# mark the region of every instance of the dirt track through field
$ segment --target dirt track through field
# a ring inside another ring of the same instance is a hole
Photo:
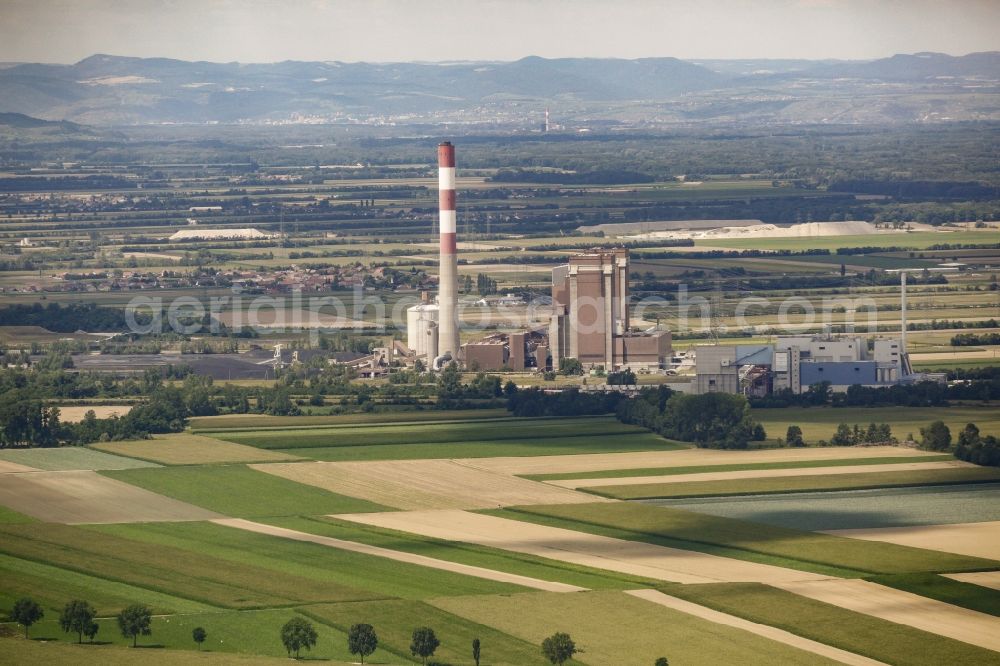
[[[495,581],[509,583],[540,590],[555,592],[577,592],[587,589],[577,586],[538,579],[424,556],[401,551],[397,551],[361,543],[333,538],[240,519],[213,519],[216,524],[268,535],[323,545],[348,551],[370,555]]]
[[[19,474],[7,474],[0,476],[0,503],[18,512],[46,522],[70,524],[86,524],[208,520],[220,517],[219,514],[106,477],[92,471],[59,471],[55,472],[34,472]]]
[[[1000,618],[862,580],[848,579],[830,579],[822,581],[808,581],[771,583],[777,587],[793,593],[854,611],[996,651],[1000,651]]]
[[[598,499],[590,495],[500,473],[478,469],[449,460],[410,460],[404,461],[352,462],[314,462],[250,465],[255,469],[294,481],[319,487],[334,492],[405,510],[430,509],[464,509],[495,508],[503,506],[539,504],[594,503]]]
[[[885,542],[914,547],[985,558],[1000,561],[1000,521],[901,527],[832,530],[827,533],[845,537]]]
[[[915,460],[930,453],[902,447],[880,446],[876,447],[840,447],[773,449],[750,451],[730,451],[699,449],[641,452],[542,456],[532,457],[503,457],[479,459],[462,459],[458,462],[486,470],[519,475],[568,473],[584,473],[607,470],[782,462],[795,462],[890,457],[913,456]]]
[[[773,566],[649,544],[612,538],[458,510],[437,510],[337,515],[339,519],[417,534],[452,541],[470,543],[539,556],[555,560],[634,575],[649,579],[682,583],[807,581],[824,580],[825,576]]]
[[[974,467],[970,464],[957,461],[923,462],[838,466],[828,467],[751,470],[742,470],[668,475],[560,480],[544,481],[549,484],[571,489],[614,486],[693,482],[786,477],[821,476],[840,474],[909,471]]]
[[[997,590],[1000,590],[1000,571],[990,571],[986,572],[959,573],[955,574],[942,574],[943,576],[957,581],[981,586]]]
[[[757,623],[695,604],[691,602],[667,595],[657,590],[627,590],[626,594],[712,622],[745,630],[762,637],[813,653],[852,666],[887,666],[882,662],[799,636],[790,632],[767,625]]]

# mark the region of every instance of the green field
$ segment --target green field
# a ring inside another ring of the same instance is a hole
[[[0,551],[11,556],[155,591],[214,606],[233,608],[260,608],[306,603],[369,599],[383,596],[327,579],[312,579],[288,573],[279,566],[267,568],[207,555],[204,549],[179,548],[177,540],[155,545],[96,530],[50,524],[0,526]],[[200,525],[213,533],[220,533],[228,529],[210,525]],[[172,529],[180,532],[181,526],[175,524]]]
[[[337,538],[469,565],[593,589],[633,589],[653,586],[651,581],[620,573],[587,567],[536,556],[467,543],[447,541],[364,525],[328,517],[292,517],[267,519],[267,523],[304,532]]]
[[[889,424],[895,437],[900,440],[912,433],[919,441],[921,428],[936,420],[943,420],[951,429],[953,440],[967,423],[975,423],[983,434],[1000,435],[1000,410],[995,406],[975,407],[957,405],[946,407],[919,408],[913,407],[843,408],[784,408],[752,410],[753,418],[764,426],[770,439],[784,438],[789,425],[799,425],[807,443],[813,443],[823,440],[829,441],[836,431],[838,424],[845,423],[851,426],[858,424],[865,428],[871,422]]]
[[[0,460],[15,463],[42,470],[51,471],[76,470],[112,470],[157,467],[155,463],[115,455],[83,447],[62,447],[58,448],[38,448],[18,450],[0,450]]]
[[[643,468],[604,470],[593,472],[582,472],[527,475],[523,478],[535,480],[564,480],[602,478],[616,478],[646,476],[673,475],[733,471],[783,469],[796,469],[900,463],[952,460],[953,456],[949,454],[929,454],[924,457],[905,456],[893,457],[845,459],[787,462],[753,463],[675,467]]]
[[[615,436],[647,432],[642,428],[621,423],[613,417],[587,417],[559,419],[506,419],[501,423],[460,421],[443,423],[396,425],[321,427],[297,429],[260,430],[218,433],[218,438],[268,449],[280,449],[359,446],[430,443],[455,443],[482,439],[484,429],[489,429],[492,440],[534,440],[555,437],[563,438],[581,436],[591,437],[599,435]],[[212,431],[202,431],[206,434],[217,434]]]
[[[743,666],[804,665],[833,664],[829,660],[741,630],[714,623],[615,591],[597,591],[569,594],[545,593],[529,593],[503,597],[471,597],[435,599],[431,604],[472,621],[492,626],[506,633],[536,644],[556,631],[565,631],[573,637],[582,653],[574,662],[592,665],[649,666],[660,656],[666,656],[671,664],[712,666],[720,664],[739,664]]]
[[[821,573],[837,568],[844,575],[883,573],[947,572],[982,570],[1000,567],[1000,562],[878,542],[852,539],[702,514],[669,507],[622,502],[612,503],[537,506],[485,511],[483,513],[624,539],[718,554]]]
[[[390,600],[386,601],[311,606],[304,611],[308,616],[346,632],[353,623],[364,622],[373,625],[381,644],[388,653],[411,660],[409,649],[412,631],[415,627],[428,626],[432,628],[441,644],[434,653],[433,661],[448,664],[470,663],[472,639],[481,639],[483,664],[536,665],[541,666],[546,663],[538,645],[509,635],[491,627],[462,618],[420,601]]]
[[[752,621],[777,627],[798,635],[831,645],[890,664],[902,664],[917,666],[939,666],[943,664],[983,665],[1000,663],[1000,656],[991,651],[959,641],[796,595],[789,592],[758,583],[720,583],[716,584],[660,586],[665,593]]]
[[[0,524],[6,524],[29,523],[36,522],[35,519],[2,506],[0,506]]]
[[[105,577],[80,573],[67,568],[0,554],[0,616],[5,615],[18,597],[31,596],[46,609],[46,615],[57,613],[72,598],[88,599],[100,613],[115,613],[126,606],[139,600],[153,608],[156,613],[188,613],[209,610],[213,607],[206,604],[109,579]]]
[[[94,526],[87,531],[123,538],[153,550],[169,548],[214,559],[219,565],[238,572],[247,569],[277,578],[288,576],[295,581],[303,581],[313,588],[309,602],[333,602],[399,598],[422,599],[438,595],[501,594],[523,591],[522,587],[343,550],[322,545],[269,536],[209,523],[148,523],[150,524]],[[324,594],[330,598],[319,599]]]
[[[1000,480],[1000,469],[985,467],[970,467],[964,468],[839,474],[689,482],[677,482],[594,487],[580,489],[600,496],[624,500],[643,499],[712,497],[809,492],[835,491],[995,482]]]
[[[560,455],[591,453],[615,453],[635,451],[677,450],[690,447],[689,445],[664,439],[657,434],[641,431],[636,433],[612,436],[599,436],[549,437],[537,439],[475,440],[465,442],[396,444],[357,446],[330,446],[326,447],[277,449],[277,451],[322,461],[399,460],[422,459]]]
[[[3,657],[13,664],[46,664],[52,666],[78,666],[83,663],[99,663],[103,666],[144,666],[149,663],[150,653],[144,649],[135,650],[112,645],[88,644],[79,645],[61,642],[24,640],[14,637],[3,639]],[[166,666],[186,666],[190,664],[210,664],[214,666],[245,666],[287,664],[287,655],[279,659],[252,655],[240,655],[205,651],[201,652],[193,651],[189,645],[187,650],[158,650],[155,655],[157,663]],[[354,662],[326,661],[332,666],[346,666]]]
[[[378,504],[337,494],[312,486],[297,483],[241,465],[193,466],[102,472],[107,476],[229,516],[247,518],[295,515],[374,512],[387,509]]]

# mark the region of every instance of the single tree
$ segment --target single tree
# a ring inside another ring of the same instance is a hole
[[[413,630],[410,648],[412,654],[416,656],[420,656],[422,660],[422,664],[426,664],[427,657],[432,656],[440,643],[432,629],[428,627],[419,627]]]
[[[88,602],[80,600],[73,600],[66,605],[60,615],[59,620],[60,627],[67,633],[75,632],[78,633],[78,642],[82,644],[82,639],[84,634],[90,627],[96,614],[95,610]]]
[[[91,622],[84,632],[84,634],[88,639],[92,643],[93,643],[99,631],[99,625],[95,622]]]
[[[664,657],[658,657],[654,663],[654,666],[669,666],[668,658]]]
[[[30,626],[39,620],[44,616],[44,612],[40,605],[31,598],[25,597],[16,601],[9,615],[9,619],[24,626],[24,632],[25,638],[28,638],[28,631]]]
[[[472,655],[476,666],[480,666],[481,647],[481,643],[479,638],[474,638],[472,642]]]
[[[318,636],[312,624],[303,618],[299,617],[294,617],[283,626],[281,632],[281,640],[288,653],[298,659],[301,647],[309,650],[316,644]]]
[[[360,655],[362,664],[364,664],[364,658],[374,652],[377,648],[378,640],[376,633],[372,625],[363,623],[351,625],[348,635],[348,646],[349,652],[353,655]]]
[[[805,446],[802,434],[802,431],[800,427],[796,425],[790,425],[787,430],[786,435],[786,442],[789,447],[801,447]]]
[[[201,650],[202,643],[206,640],[207,636],[205,629],[199,626],[192,630],[192,638],[197,645],[199,650]]]
[[[150,626],[152,617],[152,613],[150,608],[141,604],[132,604],[121,611],[117,617],[117,623],[123,637],[133,639],[133,647],[137,646],[137,637],[140,635],[151,635],[151,630]]]
[[[948,449],[951,443],[951,436],[950,429],[942,421],[938,420],[931,423],[920,430],[922,437],[921,447],[926,449],[939,451]]]
[[[553,664],[560,665],[572,658],[577,651],[574,643],[569,634],[558,632],[543,640],[542,647],[542,654]]]

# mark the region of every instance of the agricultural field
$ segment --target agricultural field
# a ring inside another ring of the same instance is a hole
[[[952,463],[926,463],[935,469],[911,469],[904,471],[880,471],[872,468],[861,472],[840,470],[833,474],[819,474],[823,469],[811,470],[814,474],[772,476],[761,478],[741,478],[721,480],[694,481],[672,480],[668,483],[658,482],[647,483],[647,479],[637,477],[628,485],[604,485],[596,487],[582,487],[583,491],[614,499],[647,499],[739,496],[784,493],[817,492],[827,490],[840,491],[979,483],[1000,482],[1000,470],[969,465],[959,467]]]
[[[0,450],[0,466],[5,462],[37,470],[50,471],[83,470],[110,470],[157,467],[155,463],[117,455],[112,455],[114,451],[105,452],[83,447],[61,447],[56,448]]]
[[[220,463],[268,462],[294,460],[297,456],[264,450],[260,448],[241,445],[209,437],[186,433],[154,435],[151,439],[93,444],[90,448],[109,453],[166,465],[194,465]]]
[[[836,431],[838,424],[845,423],[851,426],[858,424],[865,428],[871,422],[889,424],[895,437],[902,440],[912,433],[919,440],[921,428],[936,420],[942,420],[950,428],[954,439],[967,423],[975,423],[983,434],[1000,435],[1000,411],[993,406],[967,406],[958,405],[938,408],[912,408],[902,407],[880,408],[863,408],[851,410],[814,408],[753,409],[753,417],[764,426],[770,438],[784,437],[789,425],[798,425],[802,430],[804,441],[813,444],[821,440],[829,441]]]

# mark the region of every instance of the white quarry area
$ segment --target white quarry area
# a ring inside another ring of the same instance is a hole
[[[229,239],[250,240],[271,238],[272,234],[265,233],[253,228],[210,229],[200,228],[179,230],[169,237],[170,241],[187,240],[208,240]]]
[[[766,223],[742,226],[726,226],[708,229],[685,229],[654,231],[622,237],[629,239],[714,239],[816,237],[899,234],[917,230],[922,231],[942,231],[942,229],[923,224],[911,223],[908,228],[896,229],[889,227],[877,227],[872,223],[864,221],[845,221],[841,222],[811,222],[785,226]]]

